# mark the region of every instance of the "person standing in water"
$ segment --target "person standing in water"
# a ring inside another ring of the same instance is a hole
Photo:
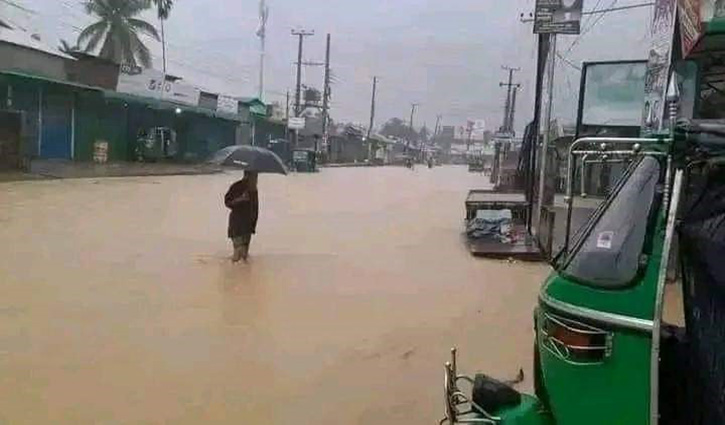
[[[242,259],[247,261],[252,235],[256,233],[259,205],[258,201],[257,180],[257,173],[253,172],[245,171],[243,178],[231,185],[224,198],[225,205],[230,210],[228,229],[228,237],[232,240],[234,251],[232,261],[236,263]]]

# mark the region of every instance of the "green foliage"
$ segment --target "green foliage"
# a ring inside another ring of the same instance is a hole
[[[91,53],[96,51],[100,47],[99,56],[120,64],[139,65],[149,68],[152,63],[150,51],[139,38],[139,34],[146,34],[159,41],[159,36],[154,26],[137,17],[150,6],[149,0],[90,0],[85,3],[86,12],[98,18],[96,22],[85,28],[78,37],[78,45],[85,45],[84,51]]]
[[[416,140],[419,136],[417,132],[412,128],[408,126],[406,122],[399,118],[392,118],[385,123],[382,128],[380,133],[385,136],[395,137],[401,139]]]
[[[58,50],[68,55],[72,55],[82,50],[79,48],[78,44],[72,45],[68,42],[65,40],[60,40],[60,43],[58,47]]]

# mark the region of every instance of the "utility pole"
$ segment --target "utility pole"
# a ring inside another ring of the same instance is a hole
[[[513,76],[514,72],[520,71],[520,68],[516,68],[507,66],[502,66],[502,70],[508,71],[509,75],[507,84],[502,82],[498,86],[507,88],[507,93],[504,110],[503,121],[501,129],[504,132],[511,134],[513,131],[513,124],[511,120],[512,116],[512,90],[521,86],[517,83],[513,83]]]
[[[303,47],[304,37],[314,35],[314,31],[307,31],[302,29],[300,30],[292,30],[291,34],[298,37],[298,55],[296,77],[295,104],[294,116],[298,118],[302,111],[301,104],[301,77],[303,62],[302,64],[303,52]],[[293,148],[297,147],[298,142],[299,130],[295,130],[294,135]]]
[[[440,129],[440,125],[442,117],[442,115],[438,114],[436,117],[436,122],[433,135],[433,141],[434,143],[437,142],[437,137],[439,133]]]
[[[414,116],[415,112],[419,105],[418,103],[411,103],[411,110],[409,124],[411,138],[414,131],[413,124]],[[409,137],[406,144],[406,155],[408,152],[408,150],[411,142],[410,137]]]
[[[304,37],[314,35],[314,31],[298,30],[292,30],[291,34],[298,37],[298,55],[296,77],[295,106],[294,112],[296,117],[301,113],[301,77],[303,62],[302,63],[303,53],[303,49]]]
[[[329,141],[329,109],[330,87],[330,58],[331,36],[328,32],[326,40],[325,70],[324,74],[323,95],[322,118],[322,136],[323,146],[328,146],[328,155],[330,154]]]
[[[547,191],[546,181],[548,174],[548,152],[551,141],[551,123],[553,104],[554,75],[556,67],[557,38],[557,34],[548,34],[549,42],[547,56],[547,80],[545,83],[547,96],[544,111],[544,122],[539,124],[543,131],[543,143],[541,148],[538,199],[537,236],[541,239],[542,221],[542,210],[553,203],[554,192]]]
[[[285,121],[285,136],[286,140],[289,140],[289,129],[290,107],[290,93],[288,88],[286,91],[286,100]]]
[[[371,102],[370,119],[367,135],[368,140],[371,135],[374,124],[375,115],[376,99],[376,93],[378,77],[374,75],[373,79],[372,92]]]
[[[511,100],[510,105],[510,115],[508,119],[510,132],[513,134],[515,133],[514,128],[516,105],[518,88],[519,89],[521,85],[517,85],[512,88]]]
[[[409,125],[410,129],[413,130],[414,115],[419,105],[418,103],[411,103],[411,112],[410,116]]]

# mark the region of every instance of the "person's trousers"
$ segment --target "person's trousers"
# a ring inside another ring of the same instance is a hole
[[[232,241],[234,249],[234,260],[237,261],[242,258],[246,259],[249,251],[249,246],[251,242],[252,234],[244,234],[244,235],[233,237]]]

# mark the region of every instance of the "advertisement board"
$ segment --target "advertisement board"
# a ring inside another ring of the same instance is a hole
[[[682,52],[683,57],[687,57],[694,47],[702,34],[701,25],[701,11],[702,5],[701,0],[679,0],[678,5],[679,11],[680,33]]]
[[[219,94],[217,102],[217,111],[219,112],[236,115],[239,113],[239,103],[237,99],[233,97]]]
[[[653,20],[649,33],[650,45],[644,91],[644,104],[641,116],[642,129],[645,134],[650,134],[662,130],[665,107],[665,100],[669,77],[676,16],[676,0],[656,0]]]
[[[291,129],[296,130],[300,130],[305,128],[305,118],[303,117],[290,117],[288,121],[288,128]]]
[[[160,71],[152,69],[146,69],[136,66],[122,65],[119,69],[119,76],[116,91],[139,96],[171,101],[188,105],[197,106],[199,102],[200,91],[195,87],[180,80],[172,81],[165,78],[164,74]]]
[[[547,33],[552,34],[579,34],[580,32],[583,4],[583,0],[536,0],[534,24],[534,33],[539,34]]]

